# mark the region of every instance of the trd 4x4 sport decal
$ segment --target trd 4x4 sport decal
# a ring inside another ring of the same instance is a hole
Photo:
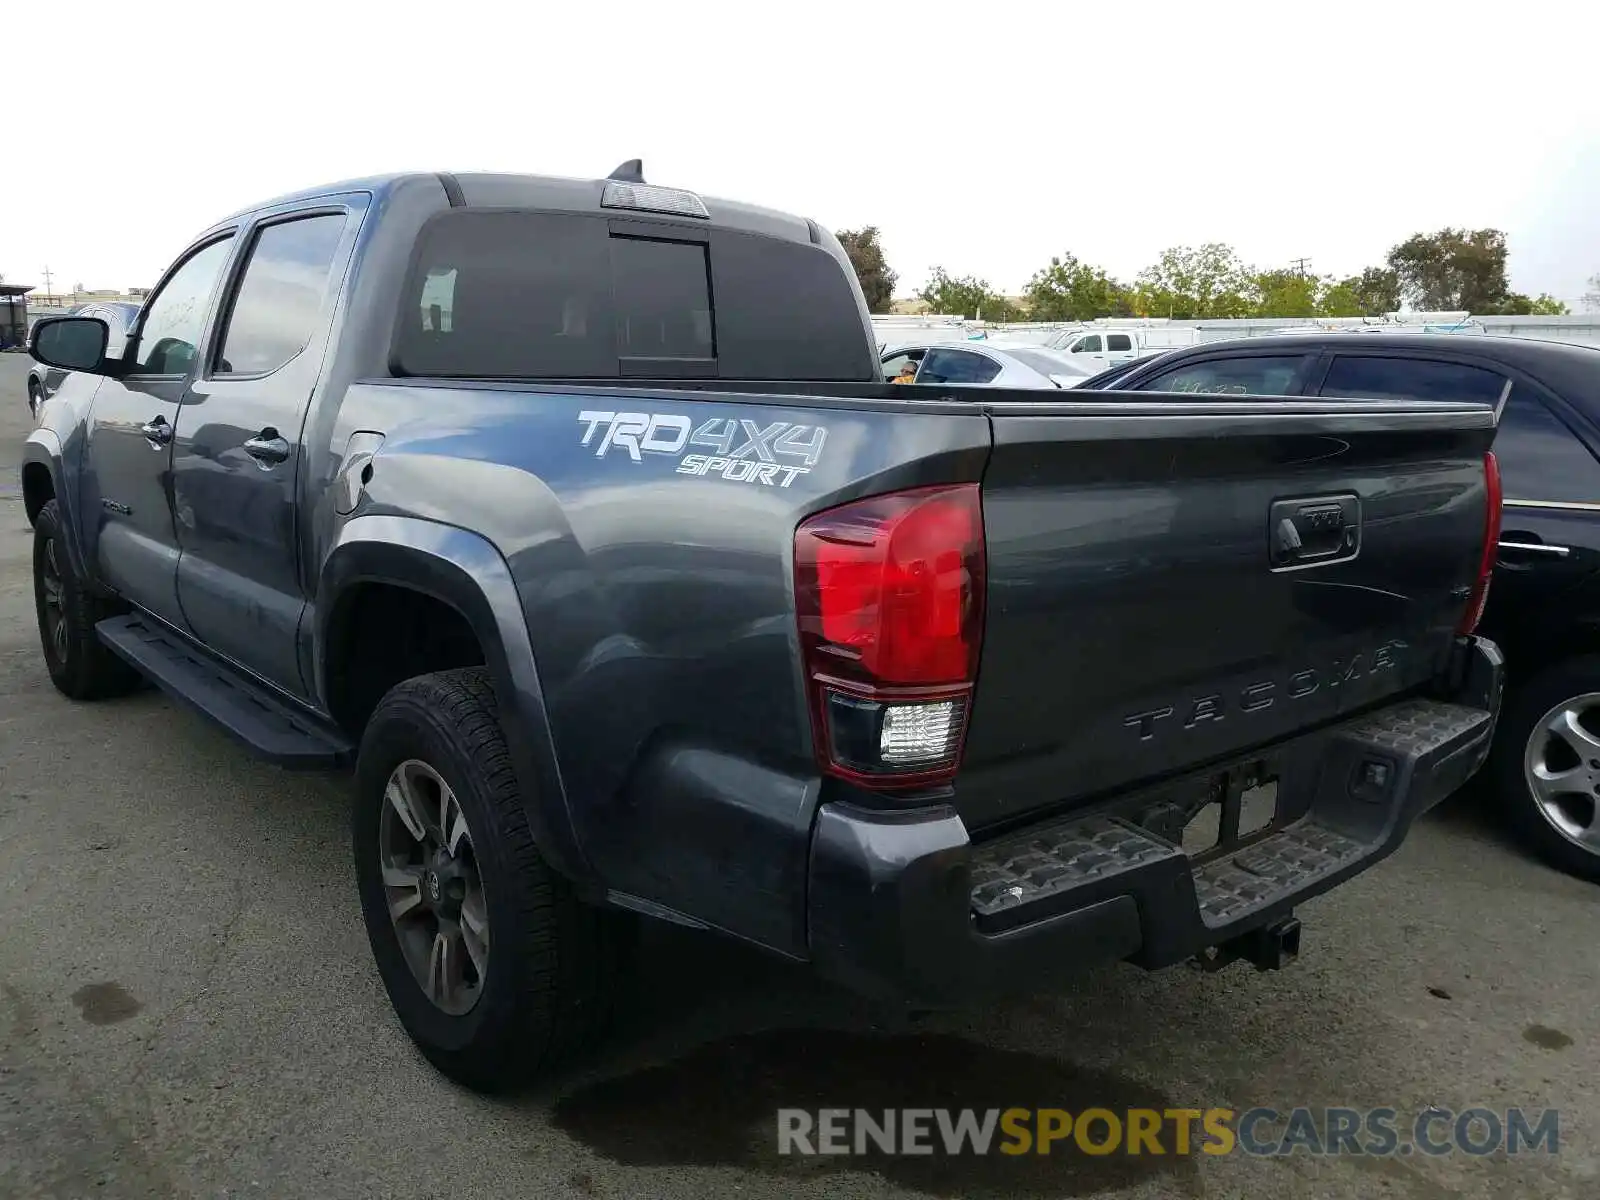
[[[677,414],[597,411],[585,410],[577,415],[584,428],[580,445],[594,446],[597,458],[621,451],[638,463],[647,455],[678,457],[677,473],[786,488],[818,464],[826,441],[827,427],[778,421],[763,425],[747,418],[710,418],[695,428],[689,417]],[[690,447],[705,447],[713,453],[684,453]]]

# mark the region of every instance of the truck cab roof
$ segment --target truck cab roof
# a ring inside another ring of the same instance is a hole
[[[437,181],[455,207],[487,207],[577,213],[598,213],[608,180],[496,172],[455,173],[442,171],[393,173],[338,181],[282,195],[233,213],[218,225],[231,223],[281,207],[361,191],[381,200],[400,188],[420,182]],[[757,205],[691,193],[703,201],[710,215],[709,224],[719,228],[821,245],[826,235],[814,221]],[[649,219],[673,220],[673,214],[648,210]]]

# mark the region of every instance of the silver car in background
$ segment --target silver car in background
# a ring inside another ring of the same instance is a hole
[[[1001,343],[997,341],[925,342],[903,342],[885,347],[879,356],[886,380],[927,384],[944,383],[1044,389],[1075,387],[1094,373],[1091,367],[1059,352],[1035,345]]]

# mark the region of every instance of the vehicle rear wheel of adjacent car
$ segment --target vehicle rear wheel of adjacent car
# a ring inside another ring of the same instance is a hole
[[[34,518],[33,571],[37,618],[46,665],[53,684],[64,694],[75,700],[95,700],[128,693],[139,685],[141,676],[100,641],[94,625],[116,611],[110,603],[96,596],[77,574],[65,541],[58,500],[50,499]]]
[[[1497,730],[1492,769],[1496,791],[1511,825],[1534,851],[1553,865],[1576,876],[1600,882],[1600,655],[1586,655],[1549,666],[1508,693]]]
[[[589,1043],[609,1018],[631,922],[627,917],[582,904],[542,857],[532,838],[487,672],[481,667],[422,675],[397,685],[381,700],[366,727],[358,755],[353,808],[353,849],[363,912],[378,971],[402,1025],[425,1056],[445,1075],[477,1091],[506,1091]]]
[[[27,384],[27,394],[30,413],[37,416],[39,406],[43,403],[44,398],[41,386],[37,379],[30,377]]]

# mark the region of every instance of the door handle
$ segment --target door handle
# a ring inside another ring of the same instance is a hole
[[[1531,542],[1502,540],[1498,544],[1498,549],[1503,552],[1523,553],[1563,558],[1570,556],[1572,548],[1565,546]]]
[[[151,420],[143,424],[140,428],[144,437],[158,448],[165,445],[171,441],[173,436],[173,428],[164,416],[158,415]]]
[[[278,464],[286,461],[290,453],[289,443],[275,430],[269,427],[243,443],[244,451],[264,465]]]

